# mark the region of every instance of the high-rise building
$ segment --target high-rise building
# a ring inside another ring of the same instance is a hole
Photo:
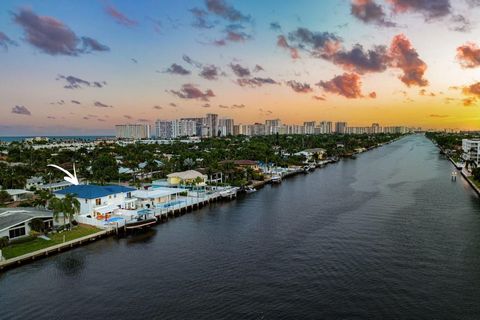
[[[181,120],[176,120],[172,121],[172,127],[173,135],[175,138],[180,137],[186,137],[195,136],[196,134],[196,121],[192,120],[188,120],[180,119]]]
[[[316,122],[317,121],[306,121],[308,122],[304,122],[304,128],[305,134],[315,134]]]
[[[248,135],[255,136],[265,135],[266,133],[265,128],[267,127],[263,124],[259,123],[256,123],[252,125],[249,125],[250,129],[250,134]]]
[[[181,120],[186,120],[195,121],[195,136],[201,137],[202,135],[202,130],[204,126],[205,119],[200,117],[194,117],[190,118],[181,118]]]
[[[480,163],[480,139],[462,139],[462,149],[464,153],[463,156],[464,159],[474,161],[478,166]]]
[[[376,134],[381,133],[382,131],[382,130],[381,126],[377,123],[373,123],[371,127],[371,133]]]
[[[123,124],[119,125],[116,125],[115,128],[116,133],[116,137],[120,139],[149,139],[150,137],[150,125],[148,124]]]
[[[324,134],[331,134],[332,132],[332,122],[330,121],[321,121],[319,125],[319,132],[317,133]]]
[[[214,114],[210,113],[206,115],[205,122],[208,132],[207,136],[210,137],[214,137],[218,135],[218,114]]]
[[[280,119],[272,119],[270,120],[265,120],[265,134],[269,135],[270,134],[274,134],[279,133],[280,127],[282,126],[281,121]]]
[[[234,119],[228,118],[218,119],[218,129],[221,134],[221,136],[233,135],[234,133]]]
[[[157,120],[155,123],[155,135],[157,138],[164,139],[170,139],[174,138],[174,135],[172,123],[174,121],[168,120]]]
[[[335,133],[340,134],[344,134],[346,133],[347,123],[348,122],[336,122],[335,125]]]

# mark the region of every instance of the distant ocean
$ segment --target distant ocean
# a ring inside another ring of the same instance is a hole
[[[76,140],[91,141],[96,140],[100,138],[113,138],[116,136],[102,135],[98,135],[94,136],[41,136],[43,137],[47,137],[51,140],[61,141],[62,140]],[[5,142],[22,141],[29,138],[34,138],[39,136],[0,136],[0,141]]]

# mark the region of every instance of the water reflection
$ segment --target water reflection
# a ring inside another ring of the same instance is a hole
[[[55,266],[57,270],[61,271],[64,275],[69,276],[76,276],[80,275],[85,268],[86,262],[86,257],[84,253],[73,251],[67,252],[61,254],[56,257],[55,262]]]

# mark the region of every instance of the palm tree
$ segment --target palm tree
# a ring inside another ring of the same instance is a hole
[[[71,228],[73,219],[74,219],[75,214],[79,213],[80,211],[80,202],[75,198],[73,194],[67,194],[62,200],[63,204],[64,214],[64,219],[65,221],[65,216],[68,216],[69,221],[70,225],[70,230]]]
[[[48,208],[53,211],[53,217],[56,222],[58,222],[58,219],[60,215],[64,210],[63,204],[63,200],[55,197],[50,200]],[[64,227],[66,223],[65,218],[65,213],[63,216],[64,223]]]
[[[53,195],[50,191],[46,190],[38,190],[34,193],[38,196],[34,199],[33,203],[35,207],[37,207],[46,208],[49,200],[52,199]]]

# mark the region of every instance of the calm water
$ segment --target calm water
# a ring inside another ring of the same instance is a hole
[[[439,156],[437,149],[423,136],[411,136],[360,156],[355,160],[343,161],[305,176],[298,176],[286,181],[280,186],[266,186],[263,190],[236,201],[215,205],[157,226],[145,234],[122,239],[107,239],[0,274],[0,318],[5,319],[259,319],[480,319],[480,200],[463,180],[450,181],[451,164]]]

